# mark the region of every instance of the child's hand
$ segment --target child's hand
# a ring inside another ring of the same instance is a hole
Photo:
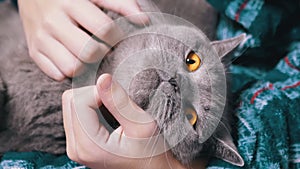
[[[134,103],[130,99],[126,93],[118,83],[112,81],[110,75],[104,74],[98,80],[96,86],[92,86],[66,91],[63,95],[63,110],[64,126],[66,134],[67,144],[67,155],[73,160],[92,168],[127,169],[137,169],[141,168],[150,169],[166,169],[171,168],[173,169],[184,168],[178,161],[174,159],[171,153],[165,149],[164,141],[161,137],[155,136],[156,128],[156,124],[151,117]],[[100,123],[95,110],[103,103],[116,119],[117,119],[121,126],[111,133]],[[141,119],[137,122],[132,118]],[[149,139],[152,135],[153,140]]]
[[[121,33],[120,29],[115,26],[107,27],[101,30],[102,27],[113,21],[98,7],[114,11],[123,15],[129,15],[139,13],[140,10],[136,0],[50,0],[19,0],[18,3],[21,17],[26,37],[30,55],[39,67],[49,76],[56,80],[61,80],[67,77],[74,77],[74,71],[81,72],[84,66],[84,63],[89,63],[97,61],[107,50],[109,48],[103,43],[89,42],[89,46],[85,48],[86,43],[91,39],[88,33],[96,35],[103,41],[108,44],[114,43],[114,41]],[[138,23],[147,22],[148,18],[144,15],[139,15],[140,17],[133,17],[131,21]]]

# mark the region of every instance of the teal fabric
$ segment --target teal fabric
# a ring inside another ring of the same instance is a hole
[[[239,84],[233,84],[239,88],[248,84],[253,84],[240,93],[237,99],[238,104],[235,114],[237,121],[237,141],[238,149],[245,162],[244,168],[300,168],[300,42],[298,48],[295,48],[285,57],[280,61],[274,69],[259,76],[259,73],[257,73],[251,68],[246,72],[247,67],[241,68],[238,66],[232,66],[234,80],[237,76],[239,81],[232,81]],[[232,168],[240,168],[231,165],[219,160],[212,160],[207,168],[211,169]],[[241,79],[245,79],[245,83],[240,83]]]
[[[46,153],[40,152],[23,152],[19,153],[15,152],[8,152],[3,156],[0,164],[0,168],[7,169],[17,168],[20,169],[34,169],[38,168],[45,169],[52,169],[56,168],[59,169],[70,169],[75,168],[80,169],[84,169],[88,168],[77,163],[72,161],[65,155],[57,156]]]
[[[236,36],[242,33],[246,33],[248,39],[232,54],[235,58],[239,57],[237,62],[246,66],[257,66],[262,67],[265,69],[272,69],[283,56],[288,52],[287,47],[293,42],[300,40],[300,22],[297,22],[294,18],[298,18],[300,15],[300,7],[299,2],[292,0],[283,1],[279,0],[270,1],[258,0],[226,0],[222,1],[216,0],[208,0],[220,13],[220,19],[216,34],[218,39],[224,39]],[[268,64],[265,64],[267,60],[268,58]]]
[[[300,168],[300,37],[300,24],[293,19],[299,16],[300,7],[298,2],[291,0],[284,1],[244,0],[208,0],[220,13],[220,19],[216,33],[218,39],[224,39],[232,37],[245,32],[248,38],[233,53],[233,64],[229,70],[232,75],[232,90],[235,94],[236,105],[236,109],[234,113],[237,131],[235,137],[237,141],[238,149],[245,162],[245,167],[236,167],[217,159],[212,160],[207,168],[212,169],[235,168]]]

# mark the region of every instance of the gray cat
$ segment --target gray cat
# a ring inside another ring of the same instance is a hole
[[[243,160],[238,153],[230,135],[230,119],[228,111],[224,111],[220,124],[213,111],[224,100],[223,95],[214,95],[212,82],[219,82],[223,84],[225,80],[222,75],[222,71],[216,71],[212,68],[222,70],[214,56],[222,58],[234,48],[243,40],[243,36],[219,42],[211,42],[193,26],[180,26],[163,22],[143,29],[118,43],[113,51],[106,56],[101,63],[97,74],[110,73],[122,84],[129,84],[124,86],[132,99],[142,108],[153,116],[176,158],[185,164],[202,155],[214,156],[239,166],[243,166]],[[59,154],[65,152],[65,144],[61,112],[61,93],[72,86],[69,79],[62,82],[55,82],[43,74],[30,60],[24,53],[26,46],[22,33],[7,34],[1,34],[1,37],[14,37],[13,42],[1,40],[1,48],[5,52],[0,59],[1,63],[0,74],[3,81],[3,85],[0,97],[1,122],[0,129],[0,153],[10,150],[17,151],[26,151],[39,150]],[[19,42],[14,50],[7,48],[9,43]],[[147,11],[147,4],[139,3]],[[216,125],[216,129],[210,126]],[[214,131],[205,131],[205,129]]]

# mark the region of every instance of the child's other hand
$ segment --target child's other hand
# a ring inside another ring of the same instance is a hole
[[[102,28],[112,21],[99,7],[119,13],[127,16],[141,12],[136,0],[51,0],[19,0],[18,3],[21,17],[23,24],[30,55],[43,72],[55,80],[62,80],[66,77],[73,77],[75,71],[79,73],[83,70],[85,63],[90,63],[98,61],[103,54],[109,49],[104,43],[99,43],[95,41],[89,43],[88,47],[85,46],[91,38],[89,34],[93,34],[106,43],[111,45],[122,34],[121,30],[112,24],[108,27]],[[140,24],[148,21],[148,19],[144,14],[137,18],[133,17],[131,21]]]
[[[66,91],[63,95],[63,111],[64,125],[67,142],[67,153],[70,159],[92,168],[127,169],[138,169],[142,168],[149,169],[166,169],[170,168],[175,169],[184,168],[172,155],[166,148],[163,139],[154,136],[156,131],[156,124],[150,116],[133,102],[122,88],[117,82],[113,82],[110,75],[104,73],[98,80],[96,86],[90,86]],[[120,127],[111,133],[100,123],[95,110],[103,103],[105,106],[120,124]],[[138,117],[142,122],[132,119]],[[153,140],[148,138],[154,138]]]

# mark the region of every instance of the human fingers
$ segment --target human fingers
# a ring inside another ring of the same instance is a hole
[[[125,16],[132,16],[128,18],[131,21],[137,24],[147,24],[149,21],[149,17],[148,19],[147,15],[143,14],[137,2],[137,0],[91,0],[91,1],[99,6],[113,11]]]
[[[78,0],[77,3],[73,3],[68,7],[66,9],[67,12],[70,16],[76,22],[102,41],[111,46],[112,46],[119,40],[123,37],[123,34],[120,28],[114,24],[111,18],[106,15],[103,11],[99,10],[99,8],[89,1],[83,0]]]
[[[174,168],[176,163],[176,168],[181,164],[172,160],[172,166],[169,165],[169,161],[172,156],[168,157],[169,151],[160,155],[147,156],[143,156],[144,154],[145,146],[149,145],[149,141],[145,144],[123,137],[123,134],[119,135],[115,132],[110,135],[105,128],[99,129],[101,126],[95,111],[102,103],[98,88],[94,86],[89,86],[81,88],[65,91],[62,97],[63,105],[63,113],[64,125],[67,141],[67,153],[70,159],[92,168],[125,168],[123,169],[132,168],[147,168],[151,169],[158,168]],[[103,75],[97,85],[101,86],[101,88],[111,85],[111,80],[109,75]],[[140,155],[139,158],[128,158],[132,156],[123,156],[130,154]],[[138,125],[134,130],[140,130]],[[153,153],[146,153],[151,155]],[[153,149],[149,149],[150,152]]]
[[[109,136],[109,134],[105,127],[101,124],[99,122],[97,114],[94,108],[101,104],[100,100],[96,101],[94,95],[96,91],[97,93],[95,86],[90,86],[86,87],[65,91],[62,97],[64,126],[66,135],[67,145],[67,152],[69,157],[74,160],[83,164],[88,163],[97,162],[101,165],[106,158],[101,158],[104,160],[100,160],[99,157],[104,156],[109,156],[109,154],[101,148],[105,143]]]
[[[41,35],[43,40],[39,40],[39,48],[40,52],[46,55],[47,53],[47,57],[66,77],[74,77],[74,76],[82,73],[84,69],[84,63],[82,62],[74,55],[67,49],[58,41],[52,37],[45,34],[46,35]]]
[[[74,130],[72,120],[73,122],[74,116],[72,112],[73,111],[72,104],[74,104],[73,99],[73,94],[72,90],[68,90],[64,92],[62,96],[62,103],[63,121],[64,129],[66,137],[66,150],[69,157],[70,158],[74,160],[78,159],[78,155],[75,148],[76,146],[76,140],[74,134]]]
[[[105,44],[101,43],[98,42],[91,37],[85,32],[81,29],[73,22],[66,16],[62,15],[60,19],[55,21],[55,24],[53,20],[47,22],[50,22],[46,24],[47,29],[51,32],[51,36],[63,44],[63,46],[69,50],[74,56],[80,60],[85,63],[92,63],[97,61],[102,58],[109,49]],[[63,30],[62,28],[63,25]]]
[[[40,52],[35,52],[35,53],[30,55],[31,57],[35,62],[40,69],[47,75],[57,81],[62,81],[65,77],[65,76],[56,66],[47,56]]]
[[[98,92],[100,98],[102,102],[110,112],[116,119],[120,124],[124,130],[124,133],[128,136],[136,138],[144,138],[151,137],[155,133],[156,129],[156,124],[150,115],[144,111],[133,102],[129,97],[124,89],[117,82],[113,81],[111,76],[107,74],[104,74],[99,77],[96,85]]]

